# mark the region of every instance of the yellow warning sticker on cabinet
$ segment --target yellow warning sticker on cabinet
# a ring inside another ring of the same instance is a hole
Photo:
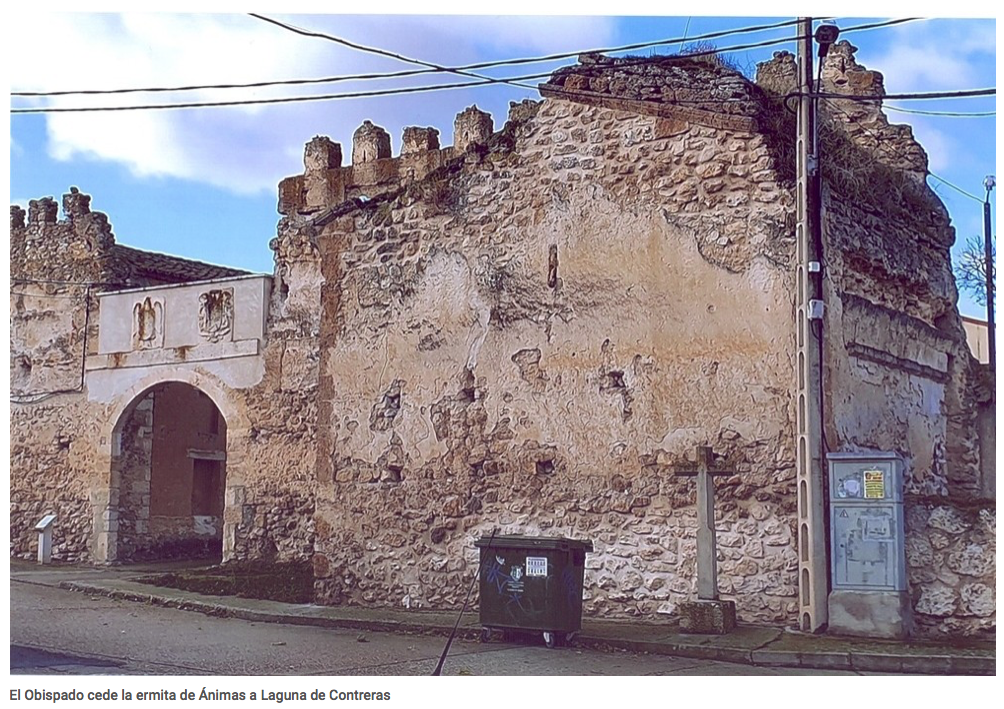
[[[865,499],[883,499],[885,496],[884,479],[884,472],[881,470],[863,470],[864,482],[864,495]]]

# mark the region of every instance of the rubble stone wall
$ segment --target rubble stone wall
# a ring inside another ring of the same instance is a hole
[[[827,316],[825,322],[826,435],[831,451],[896,451],[906,462],[905,494],[908,580],[918,632],[923,635],[981,635],[995,632],[995,502],[981,472],[981,452],[993,447],[980,440],[980,416],[993,418],[992,384],[986,394],[981,367],[971,355],[957,308],[958,299],[949,251],[956,237],[943,204],[926,184],[927,157],[907,126],[890,124],[877,104],[837,100],[824,102],[824,201]],[[882,96],[883,77],[856,64],[853,47],[844,41],[833,48],[823,70],[826,91]]]
[[[746,621],[783,622],[794,616],[796,591],[792,421],[792,192],[777,179],[769,147],[761,133],[705,126],[660,115],[638,115],[561,99],[513,107],[518,116],[486,144],[475,144],[432,176],[367,202],[333,209],[315,222],[322,267],[315,576],[318,602],[443,607],[459,605],[475,559],[473,540],[497,527],[501,533],[560,535],[593,540],[597,550],[587,558],[587,614],[615,617],[669,613],[696,585],[693,481],[672,475],[700,444],[710,444],[736,475],[717,483],[721,585]]]
[[[231,530],[230,557],[308,558],[313,549],[314,424],[319,308],[319,267],[310,265],[309,250],[287,248],[277,259],[277,275],[285,287],[272,289],[267,342],[257,362],[250,358],[90,371],[85,359],[98,353],[98,292],[228,275],[239,272],[166,257],[153,257],[152,265],[175,270],[157,278],[125,258],[145,254],[116,245],[106,216],[89,210],[89,197],[73,190],[64,196],[62,217],[53,199],[33,200],[27,214],[17,206],[11,208],[11,555],[27,559],[36,555],[35,523],[45,514],[56,513],[53,559],[72,561],[127,561],[151,546],[151,537],[179,536],[176,516],[150,513],[153,416],[151,386],[177,380],[214,395],[227,415],[228,443],[226,520]],[[190,516],[181,523],[186,530],[193,524]]]
[[[89,558],[92,524],[89,490],[92,459],[88,437],[95,435],[94,414],[83,393],[84,361],[88,339],[95,339],[97,305],[90,283],[100,280],[107,265],[101,254],[111,235],[103,214],[84,212],[76,192],[66,195],[66,219],[58,220],[59,206],[51,197],[31,201],[27,214],[19,207],[12,205],[10,227],[11,319],[10,348],[11,398],[10,555],[30,559],[37,554],[37,534],[33,527],[46,513],[58,515],[53,531],[53,559],[75,562]]]
[[[10,439],[11,468],[10,483],[10,552],[12,557],[31,559],[37,556],[37,533],[33,526],[46,514],[57,514],[57,521],[53,529],[52,559],[75,562],[89,559],[92,536],[92,510],[89,492],[92,459],[88,437],[97,435],[97,426],[88,423],[93,412],[81,395],[57,395],[35,404],[11,404]]]

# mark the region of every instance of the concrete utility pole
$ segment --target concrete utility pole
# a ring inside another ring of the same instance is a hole
[[[984,182],[986,190],[986,196],[983,207],[984,219],[985,253],[985,270],[988,328],[988,350],[989,364],[991,372],[995,372],[995,335],[994,312],[994,271],[991,216],[990,204],[989,200],[991,192],[995,185],[995,176],[987,176]]]
[[[801,18],[797,26],[797,54],[799,102],[797,132],[797,220],[796,339],[797,349],[796,382],[797,398],[796,413],[797,435],[796,461],[798,486],[799,626],[804,632],[816,632],[827,624],[828,570],[825,530],[823,455],[821,441],[821,341],[823,309],[820,257],[819,253],[821,222],[818,157],[815,153],[816,141],[815,101],[807,95],[813,92],[812,18]]]

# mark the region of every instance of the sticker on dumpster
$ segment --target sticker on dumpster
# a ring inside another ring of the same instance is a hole
[[[864,497],[867,499],[881,499],[885,497],[884,478],[883,470],[866,470],[864,473]]]
[[[526,557],[526,574],[528,577],[547,576],[547,557]]]
[[[505,585],[506,591],[510,594],[512,598],[518,602],[520,594],[524,592],[524,583],[522,580],[523,574],[523,570],[521,566],[515,565],[510,568],[510,573],[506,579]]]

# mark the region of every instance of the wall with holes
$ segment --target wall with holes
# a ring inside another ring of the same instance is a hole
[[[474,142],[433,176],[302,224],[318,245],[322,268],[315,574],[320,602],[442,607],[460,604],[476,556],[472,541],[498,527],[502,532],[591,539],[597,550],[587,558],[586,614],[616,617],[672,613],[676,603],[691,596],[696,582],[693,481],[671,474],[701,444],[710,444],[736,475],[718,482],[721,587],[747,621],[785,621],[793,616],[796,587],[791,389],[792,370],[791,238],[785,227],[792,194],[775,176],[765,139],[742,124],[715,128],[687,120],[619,111],[559,99],[520,109],[496,136]]]

